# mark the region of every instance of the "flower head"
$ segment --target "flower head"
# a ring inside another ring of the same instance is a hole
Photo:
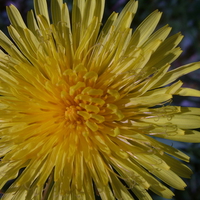
[[[0,51],[0,154],[1,159],[0,168],[0,189],[9,180],[17,178],[4,195],[2,199],[23,200],[37,200],[75,199],[95,200],[95,192],[104,200],[121,199],[126,200],[133,199],[131,191],[140,199],[151,199],[148,190],[166,198],[171,198],[174,194],[163,183],[182,191],[186,185],[180,177],[188,178],[192,171],[178,160],[189,161],[189,157],[175,148],[157,141],[155,137],[186,142],[200,142],[200,134],[195,129],[200,127],[200,108],[185,108],[170,105],[173,95],[190,96],[200,97],[200,91],[182,87],[182,81],[175,81],[183,75],[200,68],[200,63],[192,63],[170,71],[170,64],[181,54],[181,49],[177,47],[183,36],[179,34],[168,37],[171,27],[165,26],[155,31],[161,16],[160,11],[155,11],[142,22],[137,29],[133,31],[130,26],[137,9],[138,1],[130,0],[120,14],[113,12],[103,27],[101,25],[105,0],[73,0],[72,16],[70,17],[68,7],[59,0],[51,0],[52,20],[50,20],[46,0],[34,0],[34,11],[29,11],[26,25],[17,9],[12,5],[6,8],[11,24],[8,28],[9,33],[14,43],[1,32],[0,37],[0,45],[6,52]]]

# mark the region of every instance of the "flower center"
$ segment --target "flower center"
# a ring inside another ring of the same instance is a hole
[[[66,107],[65,115],[65,119],[68,121],[73,122],[79,121],[80,116],[77,114],[77,110],[81,109],[77,106],[68,106],[70,107]]]
[[[74,125],[78,127],[77,125],[85,125],[86,129],[90,130],[94,132],[102,128],[105,121],[121,121],[124,117],[123,113],[119,110],[117,105],[111,103],[117,101],[120,97],[119,91],[108,88],[102,88],[100,83],[97,84],[98,77],[97,73],[93,71],[89,71],[82,66],[78,66],[74,69],[68,69],[63,73],[64,81],[65,85],[60,89],[67,88],[61,91],[61,97],[65,105],[64,117],[68,125]]]

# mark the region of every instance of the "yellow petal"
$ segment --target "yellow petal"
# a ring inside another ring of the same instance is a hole
[[[178,128],[187,129],[195,129],[200,127],[199,120],[200,120],[200,116],[189,115],[185,115],[177,114],[178,115],[173,115],[168,117],[162,118],[164,117],[157,117],[157,116],[143,119],[141,120],[150,123],[161,125],[173,124],[177,126]]]
[[[10,5],[12,6],[8,6],[7,9],[8,16],[13,26],[17,28],[18,30],[18,27],[22,28],[26,28],[26,26],[21,16],[21,15],[18,10],[14,5]]]
[[[49,23],[50,23],[48,11],[47,4],[46,0],[34,0],[34,8],[37,16],[38,15],[43,15],[47,21]]]
[[[182,96],[189,96],[200,97],[200,91],[195,89],[189,88],[181,88],[174,94]]]
[[[157,25],[158,21],[159,22],[161,15],[161,13],[156,10],[143,21],[133,34],[132,38],[131,39],[130,44],[134,46],[141,46],[148,38],[152,33]]]
[[[62,5],[62,3],[64,1],[60,0],[54,0],[52,1],[51,2],[52,17],[53,23],[56,27],[60,21],[61,22]]]
[[[176,69],[170,71],[154,86],[156,87],[160,87],[168,84],[174,81],[179,78],[179,77],[196,70],[200,68],[200,62],[196,62],[198,63],[193,63],[185,65]]]

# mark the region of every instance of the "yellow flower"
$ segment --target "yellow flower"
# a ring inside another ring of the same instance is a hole
[[[11,25],[7,28],[14,43],[1,32],[0,37],[0,45],[7,53],[0,51],[0,155],[0,189],[9,180],[17,178],[3,196],[3,200],[77,200],[94,200],[96,195],[100,196],[102,200],[132,200],[132,192],[140,199],[151,199],[148,190],[166,198],[172,198],[173,192],[167,188],[163,182],[176,189],[183,190],[186,185],[180,177],[188,178],[192,171],[179,160],[189,162],[189,157],[175,148],[157,141],[155,137],[186,142],[200,142],[200,133],[194,129],[200,127],[200,108],[185,108],[170,105],[173,95],[190,96],[200,97],[200,91],[182,87],[182,81],[175,81],[183,75],[200,68],[200,63],[192,63],[170,71],[170,64],[181,54],[181,49],[177,46],[183,37],[179,33],[169,37],[171,27],[165,26],[155,31],[161,16],[160,11],[155,11],[144,20],[135,31],[129,28],[137,9],[138,1],[130,0],[120,14],[113,12],[103,27],[101,25],[105,0],[73,0],[72,17],[70,17],[67,5],[58,0],[51,0],[52,22],[51,22],[45,0],[34,0],[35,16],[32,10],[28,14],[26,26],[19,12],[12,4],[7,10]],[[22,173],[18,173],[20,169],[24,169]]]

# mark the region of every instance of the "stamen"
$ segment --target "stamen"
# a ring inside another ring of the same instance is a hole
[[[120,95],[118,91],[116,90],[108,89],[107,92],[109,94],[115,98],[115,100],[118,100],[120,97]]]
[[[96,132],[98,130],[98,126],[95,122],[87,121],[86,120],[86,124],[88,128],[94,132]]]
[[[88,72],[82,77],[86,80],[89,79],[92,81],[96,82],[97,78],[98,78],[98,74],[96,72],[92,71]]]
[[[70,89],[69,93],[71,96],[74,95],[75,92],[79,89],[83,87],[85,87],[85,83],[83,82],[79,82],[75,85],[70,87]]]

